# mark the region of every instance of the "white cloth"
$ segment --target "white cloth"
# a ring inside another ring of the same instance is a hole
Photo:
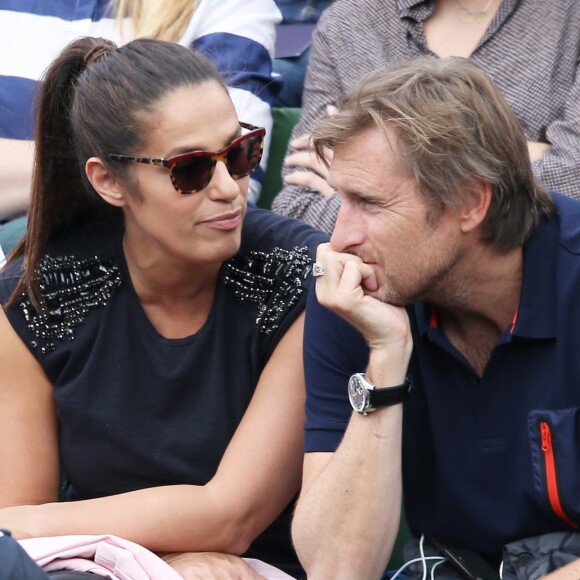
[[[0,247],[0,268],[5,264],[6,260],[5,261],[5,256],[1,246]]]

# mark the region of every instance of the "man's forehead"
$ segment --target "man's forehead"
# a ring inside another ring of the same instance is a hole
[[[374,126],[357,132],[347,140],[335,145],[333,159],[330,166],[331,179],[336,182],[336,186],[340,188],[344,180],[360,180],[364,182],[383,182],[392,178],[405,178],[409,176],[405,168],[397,148],[397,139],[393,131],[384,132],[382,128]]]

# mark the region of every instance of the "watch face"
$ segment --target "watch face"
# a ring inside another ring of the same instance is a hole
[[[348,391],[349,399],[352,406],[355,411],[362,412],[367,404],[368,395],[367,390],[362,383],[359,377],[355,374],[349,379]]]

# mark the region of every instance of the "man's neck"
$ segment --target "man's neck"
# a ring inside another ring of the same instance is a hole
[[[453,279],[448,281],[445,288],[439,289],[435,295],[428,300],[435,307],[440,327],[458,350],[469,360],[480,376],[498,339],[513,323],[519,304],[522,282],[523,253],[521,248],[505,253],[499,253],[491,247],[481,247],[470,256],[465,256],[454,270]]]

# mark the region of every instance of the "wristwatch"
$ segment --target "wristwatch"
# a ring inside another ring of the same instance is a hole
[[[408,396],[412,386],[412,382],[408,376],[403,384],[390,387],[381,388],[377,387],[369,381],[364,373],[356,373],[351,376],[348,385],[348,394],[351,405],[355,411],[365,415],[370,412],[374,411],[378,407],[394,405],[403,402]]]

